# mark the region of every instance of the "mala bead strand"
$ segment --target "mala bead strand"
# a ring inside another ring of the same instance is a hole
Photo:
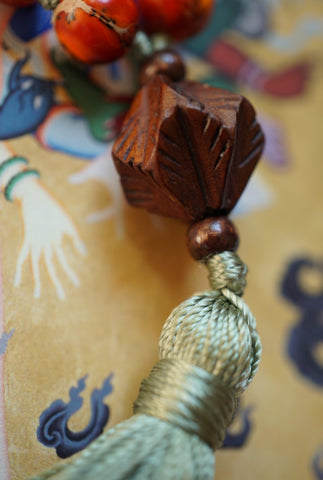
[[[188,246],[193,257],[203,262],[208,269],[211,290],[197,294],[182,303],[171,313],[162,330],[159,342],[159,361],[142,383],[138,397],[134,404],[134,416],[99,437],[76,459],[38,477],[33,480],[106,480],[213,480],[215,465],[214,451],[220,447],[237,405],[238,396],[245,390],[255,375],[260,360],[261,348],[254,317],[241,297],[245,289],[247,268],[235,252],[238,242],[238,235],[233,224],[227,219],[227,215],[234,206],[260,156],[263,146],[263,136],[253,108],[245,98],[226,91],[181,80],[176,82],[173,77],[175,58],[169,53],[152,56],[144,67],[143,79],[145,83],[133,101],[113,150],[113,155],[127,199],[132,205],[190,222],[188,233]]]

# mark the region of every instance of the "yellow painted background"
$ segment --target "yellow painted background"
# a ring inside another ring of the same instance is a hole
[[[40,413],[57,398],[68,401],[68,390],[81,377],[88,373],[84,407],[71,421],[70,427],[75,430],[83,428],[89,420],[89,395],[93,388],[98,388],[110,372],[114,372],[114,391],[107,399],[111,412],[109,427],[129,416],[141,379],[147,374],[157,357],[158,336],[162,325],[172,308],[194,292],[207,287],[205,270],[190,259],[185,246],[185,227],[172,220],[164,219],[158,229],[148,214],[127,207],[125,211],[126,238],[121,240],[117,237],[114,219],[96,224],[86,224],[86,215],[105,206],[111,199],[104,187],[94,180],[82,185],[69,185],[67,177],[83,168],[84,162],[59,153],[44,151],[31,136],[10,141],[11,147],[32,159],[32,166],[41,170],[43,183],[60,199],[76,223],[87,248],[87,257],[80,257],[67,241],[63,248],[82,285],[78,289],[63,279],[68,299],[59,302],[42,264],[41,274],[44,295],[38,300],[33,298],[33,288],[29,266],[25,267],[22,288],[13,287],[15,264],[22,238],[20,214],[17,206],[0,199],[1,240],[6,330],[16,329],[5,356],[5,373],[6,415],[12,480],[19,480],[53,465],[58,460],[55,451],[40,444],[35,435]],[[322,207],[323,194],[322,175],[323,41],[315,38],[296,56],[315,60],[315,67],[306,93],[296,99],[277,99],[245,89],[243,93],[251,99],[257,109],[279,120],[286,130],[291,160],[286,168],[280,170],[263,162],[256,171],[273,192],[273,203],[268,207],[236,219],[241,239],[240,255],[249,266],[248,285],[245,297],[256,317],[264,349],[260,370],[243,400],[244,404],[256,406],[252,415],[254,426],[247,445],[240,450],[217,452],[217,479],[222,480],[246,479],[277,480],[315,480],[310,463],[319,446],[323,444],[323,391],[299,376],[285,353],[285,345],[289,328],[296,323],[300,315],[299,309],[280,297],[279,286],[288,262],[297,256],[304,255],[317,260],[322,259],[323,228]],[[323,17],[322,4],[319,0],[307,0],[302,2],[284,2],[282,9],[277,9],[274,19],[275,31],[289,32],[305,12]],[[263,44],[239,39],[240,45],[270,70],[291,64],[296,58],[274,52]]]

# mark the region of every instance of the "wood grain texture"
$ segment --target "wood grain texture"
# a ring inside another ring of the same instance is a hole
[[[229,213],[237,202],[262,152],[264,141],[263,135],[255,117],[255,111],[249,102],[243,97],[221,89],[186,81],[175,83],[158,74],[150,80],[138,93],[125,119],[121,132],[114,145],[113,156],[127,199],[132,205],[145,208],[149,211],[187,221],[198,220],[207,216]]]

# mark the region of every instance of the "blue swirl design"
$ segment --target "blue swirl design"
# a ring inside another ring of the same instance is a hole
[[[223,443],[222,448],[240,448],[244,446],[247,441],[252,428],[251,415],[253,407],[248,407],[244,409],[238,409],[235,415],[234,421],[237,417],[241,417],[242,423],[242,427],[238,433],[231,433],[230,428],[227,430],[225,438]]]
[[[323,448],[321,448],[316,454],[313,459],[312,464],[313,471],[315,475],[316,480],[323,480]]]
[[[322,320],[323,308],[323,264],[315,262],[307,258],[300,258],[290,263],[284,276],[281,287],[281,292],[283,296],[299,308],[301,313],[298,323],[290,330],[287,343],[287,353],[301,375],[319,387],[323,387],[323,366],[316,357],[315,352],[317,347],[323,344],[323,324]],[[322,275],[322,288],[320,292],[314,294],[305,290],[301,283],[301,276],[304,271],[309,269]]]
[[[89,423],[86,428],[78,432],[71,431],[68,426],[68,422],[72,415],[79,410],[83,404],[83,400],[80,394],[86,387],[86,376],[78,380],[77,387],[72,387],[69,391],[70,402],[65,403],[60,399],[56,400],[41,414],[37,431],[37,439],[45,446],[51,448],[55,448],[57,455],[61,458],[67,458],[82,450],[101,434],[108,421],[110,412],[109,407],[103,403],[104,398],[114,390],[111,381],[114,375],[112,374],[104,380],[101,389],[94,389],[91,395],[91,418]]]

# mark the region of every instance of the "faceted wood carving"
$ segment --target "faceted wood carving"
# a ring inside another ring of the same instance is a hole
[[[152,212],[188,221],[197,220],[211,215],[226,214],[233,208],[240,196],[261,154],[264,142],[264,137],[255,117],[255,111],[249,102],[241,96],[221,89],[186,81],[174,83],[160,75],[156,75],[138,92],[126,117],[120,134],[114,145],[113,156],[127,199],[133,206],[142,207]]]

